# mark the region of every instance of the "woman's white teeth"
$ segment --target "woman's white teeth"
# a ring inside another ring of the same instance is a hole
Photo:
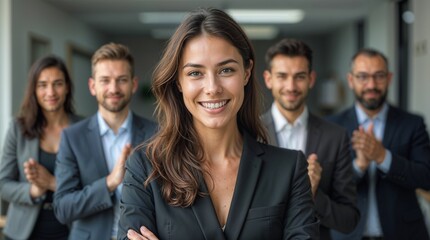
[[[212,103],[204,102],[202,103],[203,107],[210,109],[217,109],[222,107],[228,102],[226,101],[221,101],[223,102]]]

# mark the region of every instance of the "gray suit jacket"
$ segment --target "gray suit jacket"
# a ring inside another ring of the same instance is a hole
[[[317,214],[321,222],[320,229],[320,233],[321,239],[331,239],[329,229],[335,229],[342,232],[351,232],[357,224],[360,218],[359,210],[356,206],[356,192],[355,185],[352,178],[353,174],[349,146],[349,139],[346,130],[336,125],[309,113],[308,126],[308,133],[305,153],[306,157],[313,153],[317,154],[319,162],[322,168],[322,174],[315,200],[315,206]],[[278,146],[278,141],[271,112],[270,110],[261,117],[268,131],[269,139],[270,144]]]
[[[293,239],[318,239],[318,221],[315,216],[314,212],[309,180],[306,174],[306,160],[301,152],[284,149],[259,143],[248,135],[244,134],[243,152],[241,158],[232,201],[224,232],[220,226],[211,199],[209,195],[197,197],[191,207],[184,208],[171,206],[161,197],[161,187],[157,181],[152,181],[147,188],[143,183],[152,169],[151,164],[147,158],[143,149],[135,152],[128,161],[121,201],[121,214],[118,235],[118,239],[126,239],[127,230],[131,228],[137,230],[143,225],[152,231],[160,239],[191,240],[228,240],[249,240],[256,239],[260,240]],[[199,188],[203,192],[208,192],[206,184],[202,181]]]
[[[70,235],[70,239],[83,240],[106,240],[111,239],[111,234],[113,226],[113,207],[116,200],[115,195],[110,193],[107,188],[106,181],[106,177],[109,173],[105,158],[97,118],[97,114],[91,117],[78,123],[71,127],[64,130],[63,132],[56,164],[57,190],[54,195],[54,212],[61,223],[73,223]],[[132,127],[132,146],[134,147],[151,137],[156,129],[156,124],[148,120],[133,114]]]
[[[5,234],[16,239],[28,239],[35,225],[39,212],[41,208],[41,204],[35,204],[30,197],[30,184],[27,180],[24,172],[23,163],[29,160],[29,158],[33,158],[38,162],[39,152],[39,138],[29,139],[23,136],[21,129],[17,121],[13,120],[11,123],[5,140],[3,152],[0,164],[0,197],[6,201],[9,202],[6,225],[4,229]],[[73,123],[81,119],[79,116],[70,116],[70,121]]]

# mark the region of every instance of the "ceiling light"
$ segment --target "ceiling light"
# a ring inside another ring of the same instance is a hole
[[[269,24],[284,23],[296,23],[301,21],[304,17],[304,11],[296,9],[278,10],[256,10],[234,9],[230,9],[225,11],[229,14],[239,23],[245,24],[248,23],[258,24],[263,23]],[[147,24],[178,24],[183,21],[189,12],[144,12],[139,14],[139,18],[142,23]]]
[[[250,39],[257,40],[268,40],[273,39],[277,37],[279,33],[279,29],[277,27],[271,26],[243,26],[242,28]]]
[[[256,10],[234,9],[226,10],[234,19],[240,23],[297,23],[304,19],[304,11],[296,9],[276,10]]]

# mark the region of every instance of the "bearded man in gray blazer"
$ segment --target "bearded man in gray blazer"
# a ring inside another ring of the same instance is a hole
[[[306,106],[305,102],[309,92],[315,83],[316,75],[312,68],[312,51],[304,42],[293,39],[284,39],[270,48],[266,54],[266,62],[267,68],[264,72],[265,85],[272,91],[274,99],[272,106],[262,117],[269,134],[269,143],[274,145],[303,151],[307,157],[308,165],[308,171],[317,215],[321,222],[320,227],[321,239],[331,239],[329,229],[335,229],[342,232],[351,232],[359,221],[360,215],[355,203],[356,192],[352,177],[352,169],[348,136],[345,130],[310,113]]]
[[[156,128],[154,123],[131,112],[128,107],[132,96],[137,88],[137,80],[133,73],[133,59],[127,48],[119,44],[111,43],[103,46],[94,53],[92,60],[92,76],[89,80],[90,93],[95,96],[98,102],[98,112],[93,116],[65,130],[62,134],[56,169],[57,185],[57,190],[54,196],[54,212],[61,223],[72,223],[70,235],[70,240],[105,240],[116,239],[119,219],[119,202],[125,169],[125,164],[132,147],[140,144],[153,135]]]

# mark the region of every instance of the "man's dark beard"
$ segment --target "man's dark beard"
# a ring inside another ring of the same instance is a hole
[[[368,90],[361,95],[358,95],[356,92],[355,95],[356,98],[366,109],[371,110],[376,110],[380,108],[384,103],[386,100],[387,95],[388,91],[387,90],[384,94],[383,93],[379,99],[371,99],[367,101],[364,99],[363,95],[368,92],[371,91],[373,91],[381,94],[381,91],[376,89],[370,89],[372,90]]]

